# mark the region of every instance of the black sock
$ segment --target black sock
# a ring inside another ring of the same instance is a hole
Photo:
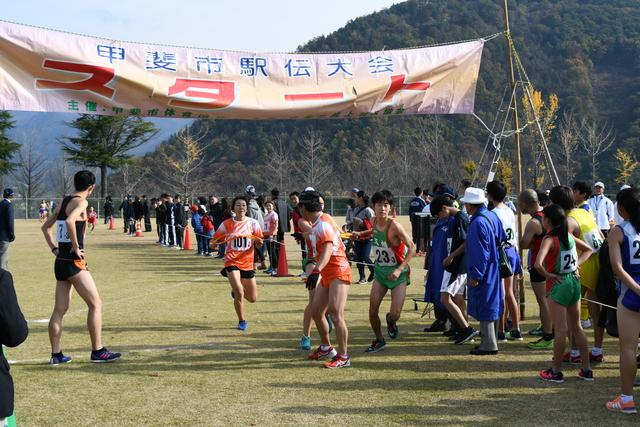
[[[54,357],[59,357],[63,356],[63,353],[61,352],[57,352],[59,353],[51,353],[51,356]]]
[[[549,341],[555,338],[553,333],[543,333],[543,338],[545,341]]]
[[[92,350],[92,353],[101,353],[99,352],[103,351],[104,347],[101,348],[97,350]]]

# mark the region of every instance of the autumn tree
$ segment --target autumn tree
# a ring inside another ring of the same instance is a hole
[[[212,140],[207,140],[208,127],[204,122],[197,126],[187,126],[178,131],[173,142],[164,146],[161,153],[161,162],[165,167],[155,171],[157,176],[164,182],[172,188],[180,192],[186,197],[192,195],[193,187],[193,178],[197,173],[205,164],[207,160],[205,153],[208,147],[212,144]]]
[[[148,141],[156,135],[158,131],[153,124],[135,116],[101,116],[85,114],[70,123],[70,126],[78,131],[78,136],[65,137],[60,140],[63,149],[70,161],[86,166],[99,168],[101,177],[100,194],[103,199],[107,193],[108,185],[108,169],[117,170],[131,159],[130,150],[140,146]]]
[[[557,114],[559,107],[558,96],[554,93],[549,94],[546,101],[541,92],[536,90],[531,86],[529,86],[522,99],[525,115],[530,126],[534,126],[532,141],[533,166],[532,167],[534,185],[538,187],[544,183],[547,157],[544,146],[545,142],[549,145],[554,129],[556,129]],[[541,129],[542,135],[539,134]]]
[[[629,179],[640,164],[632,153],[618,148],[615,155],[615,159],[618,161],[618,165],[616,169],[618,173],[616,180],[616,182],[622,185],[629,183]]]

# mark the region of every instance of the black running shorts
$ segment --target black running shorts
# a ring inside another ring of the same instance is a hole
[[[57,281],[68,281],[72,277],[82,271],[88,271],[87,265],[84,259],[71,260],[61,259],[56,258],[54,265],[54,269],[55,277]]]
[[[240,270],[238,267],[234,266],[230,266],[223,268],[221,271],[221,275],[225,277],[229,277],[228,276],[227,272],[234,271],[240,271],[240,275],[241,279],[251,279],[255,277],[255,270]]]

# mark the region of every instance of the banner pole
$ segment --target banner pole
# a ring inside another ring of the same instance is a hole
[[[517,106],[517,97],[513,95],[510,107],[512,111],[515,144],[515,162],[517,186],[517,192],[518,196],[523,190],[521,164],[521,145],[519,127],[519,122]],[[508,57],[509,80],[512,92],[514,91],[516,86],[513,59],[513,50],[512,41],[510,33],[510,28],[508,6],[508,0],[504,0],[504,17]],[[518,286],[520,297],[520,317],[524,320],[525,304],[524,281],[522,275],[518,280]],[[518,239],[521,240],[522,236],[522,214],[519,208],[517,215],[518,221]],[[519,254],[521,261],[523,258],[523,249],[519,246]]]

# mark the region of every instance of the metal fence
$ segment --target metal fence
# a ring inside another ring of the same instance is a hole
[[[54,209],[61,202],[61,197],[40,197],[38,198],[16,198],[12,201],[14,208],[14,214],[16,219],[39,219],[39,207],[42,200],[52,203]],[[346,216],[348,197],[339,197],[325,196],[325,209],[333,216],[339,217]],[[408,215],[409,203],[414,196],[400,196],[396,198],[397,207],[397,215]],[[104,200],[99,198],[88,198],[89,206],[93,206],[98,214],[99,218],[103,218],[103,212]],[[118,209],[122,200],[113,200],[115,213],[113,217],[120,217],[120,211]],[[152,211],[152,217],[156,213]]]

